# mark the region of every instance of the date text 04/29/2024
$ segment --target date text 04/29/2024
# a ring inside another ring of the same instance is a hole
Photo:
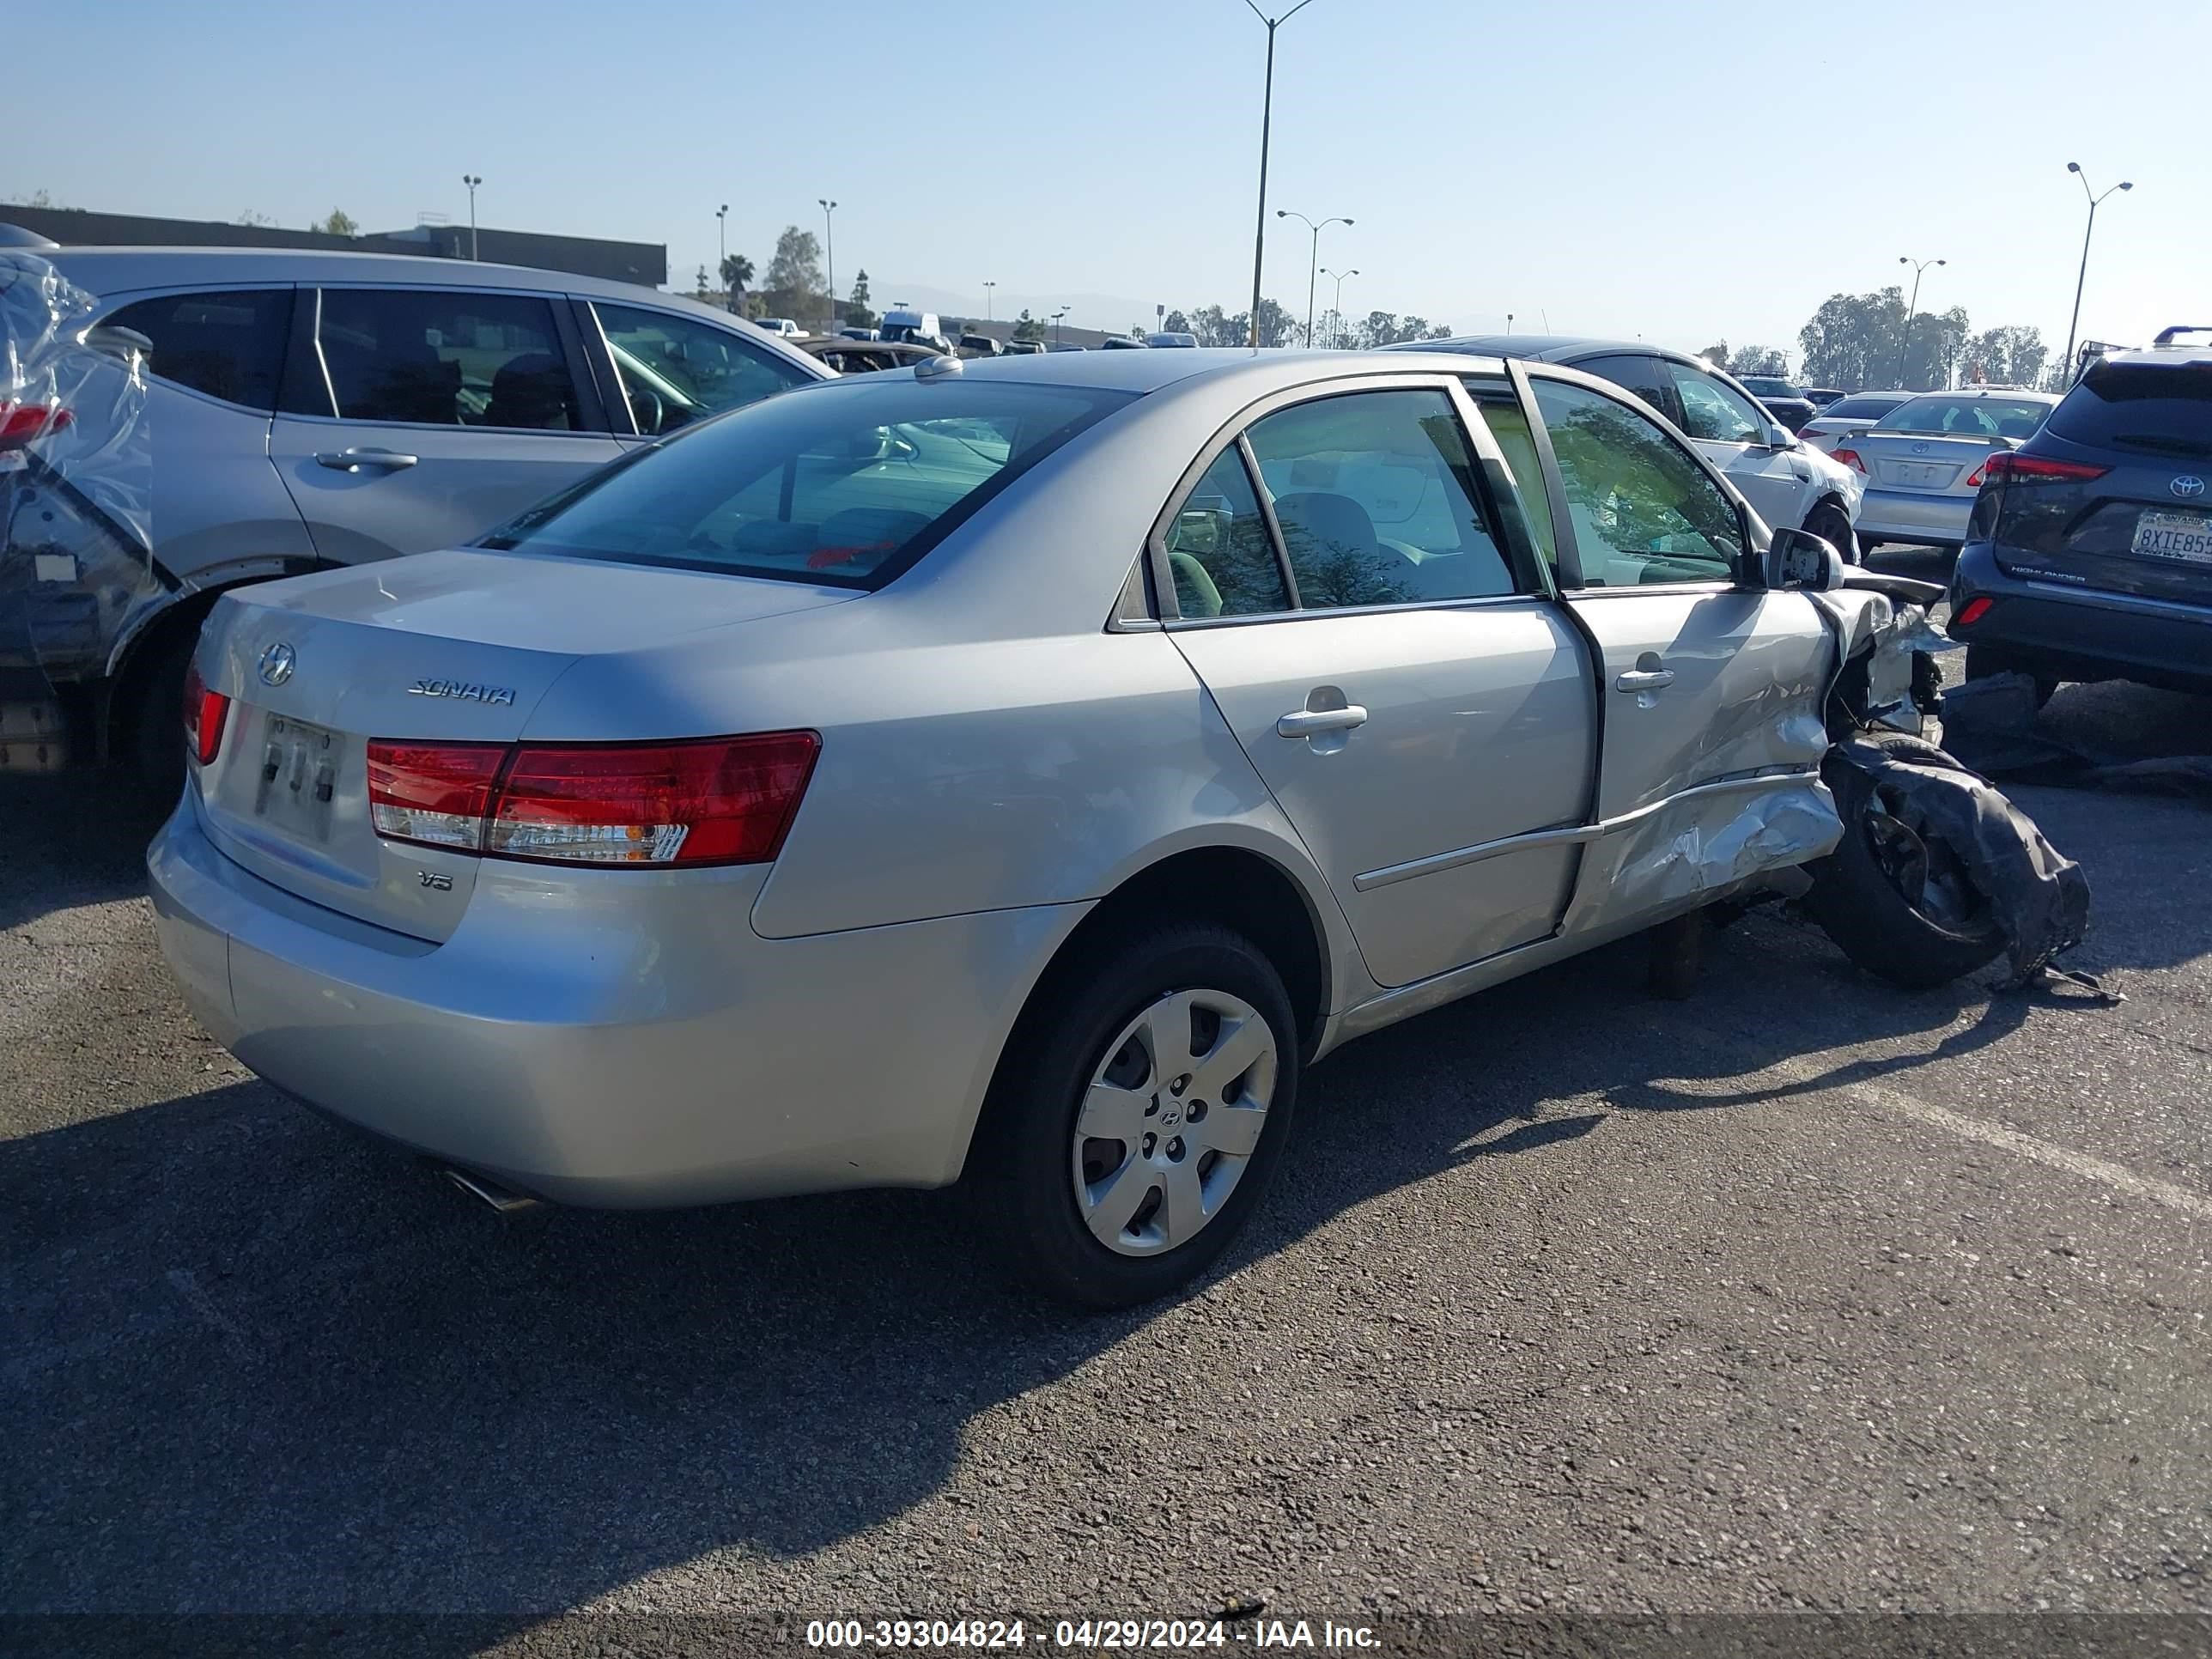
[[[808,1646],[825,1650],[981,1651],[1021,1650],[1032,1645],[1065,1650],[1148,1651],[1200,1651],[1220,1649],[1360,1650],[1381,1644],[1369,1626],[1298,1620],[1060,1620],[1048,1628],[1020,1620],[810,1620],[805,1632]]]

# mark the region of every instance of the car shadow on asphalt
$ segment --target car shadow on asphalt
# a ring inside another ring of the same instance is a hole
[[[133,789],[121,772],[85,772],[42,775],[0,775],[0,930],[15,927],[60,909],[131,897],[146,890],[145,848],[170,808]]]
[[[0,1275],[10,1338],[0,1350],[0,1416],[21,1430],[0,1448],[0,1493],[18,1522],[0,1564],[0,1609],[459,1607],[516,1611],[516,1627],[726,1547],[797,1558],[897,1518],[948,1482],[971,1424],[1109,1352],[1160,1310],[1076,1317],[1002,1285],[962,1194],[867,1193],[655,1214],[544,1211],[504,1221],[450,1191],[410,1157],[320,1120],[250,1080],[0,1144]],[[1738,1079],[1807,1048],[1942,1033],[1954,1048],[1996,1041],[2025,1015],[1974,984],[1909,997],[1859,975],[1808,929],[1759,915],[1717,941],[1691,1000],[1653,1001],[1632,941],[1358,1042],[1313,1070],[1275,1192],[1196,1306],[1236,1318],[1237,1273],[1298,1244],[1370,1199],[1474,1161],[1540,1159],[1604,1131],[1614,1113],[1679,1107],[1653,1079]],[[1698,1099],[1708,1109],[1787,1100],[1792,1090],[1746,1087]],[[480,1647],[484,1629],[454,1626],[448,1650]]]

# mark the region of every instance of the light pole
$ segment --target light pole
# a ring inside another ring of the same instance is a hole
[[[827,268],[826,281],[829,290],[830,320],[834,325],[837,313],[837,301],[834,276],[834,236],[832,216],[838,204],[836,201],[826,198],[817,198],[825,215],[825,258]]]
[[[2080,179],[2088,200],[2088,213],[2076,294],[2069,329],[2065,362],[2066,383],[2070,386],[2075,374],[2074,351],[2091,237],[2094,232],[2094,216],[2098,205],[2114,191],[2127,191],[2132,189],[2131,182],[2123,181],[2100,195],[2093,193],[2086,176],[2076,162],[2069,161],[2067,169]]]
[[[1060,343],[1061,337],[1061,322],[1073,308],[1069,306],[1064,305],[1052,317],[1054,332],[1054,344]]]
[[[724,285],[726,308],[730,300],[730,285],[727,273],[726,219],[729,206],[726,203],[719,207],[715,216],[718,222],[718,241],[720,263],[716,268]]]
[[[981,285],[986,289],[987,301],[987,321],[994,320],[994,296],[992,291],[997,285],[996,281],[984,281]]]
[[[1310,259],[1309,308],[1306,329],[1306,343],[1311,349],[1319,231],[1329,225],[1340,222],[1349,226],[1355,222],[1351,217],[1332,216],[1316,223],[1303,214],[1291,210],[1277,210],[1277,217],[1295,216],[1308,224],[1312,233],[1312,249]],[[1254,313],[1256,329],[1257,303],[1255,300]]]
[[[1279,18],[1269,18],[1250,0],[1244,1],[1266,27],[1267,33],[1266,79],[1263,97],[1263,121],[1255,234],[1255,265],[1251,307],[1249,315],[1249,344],[1255,349],[1259,343],[1259,313],[1264,251],[1267,167],[1272,104],[1272,74],[1276,29],[1312,1],[1300,0]]]
[[[472,262],[478,258],[476,212],[476,190],[483,181],[482,176],[464,173],[464,182],[469,191],[471,240],[471,258]]]
[[[1344,320],[1341,311],[1341,284],[1347,276],[1355,276],[1360,274],[1358,268],[1333,271],[1322,267],[1322,274],[1332,275],[1335,285],[1333,310],[1338,319],[1338,338],[1340,344],[1345,337]]]
[[[1909,353],[1910,325],[1917,308],[1917,296],[1922,274],[1929,264],[1940,266],[1947,264],[1947,260],[1940,258],[1915,262],[1907,256],[1899,256],[1899,264],[1914,266],[1914,282],[1900,342],[1896,377],[1899,388],[1903,389],[1905,367]]]

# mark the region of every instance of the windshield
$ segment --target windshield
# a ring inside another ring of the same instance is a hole
[[[1023,471],[1133,396],[1125,392],[992,383],[928,383],[872,375],[849,384],[829,383],[747,406],[599,472],[484,538],[483,545],[875,589],[908,567]]]
[[[2034,434],[2051,407],[2041,401],[1984,397],[1962,398],[1940,395],[1919,397],[1899,407],[1876,424],[1876,432],[1901,432],[1983,439],[2002,437],[2023,440]]]
[[[2147,452],[2192,459],[2212,457],[2212,364],[2100,363],[2092,368],[2050,417],[2051,432],[2072,441],[2094,445],[2112,444]]]

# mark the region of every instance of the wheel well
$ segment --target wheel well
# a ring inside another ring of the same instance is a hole
[[[1832,490],[1820,495],[1808,510],[1803,522],[1808,524],[1825,508],[1832,507],[1844,517],[1848,524],[1850,514],[1840,495]]]
[[[1300,1041],[1309,1054],[1318,1040],[1328,1006],[1329,971],[1324,934],[1304,890],[1281,867],[1256,852],[1214,847],[1176,854],[1131,877],[1098,903],[1061,945],[1040,982],[1041,988],[1079,968],[1107,935],[1126,933],[1162,919],[1213,921],[1245,936],[1261,950],[1281,975],[1299,1024]]]
[[[131,727],[145,688],[145,680],[181,635],[197,635],[224,589],[191,594],[158,614],[131,641],[109,686],[103,714],[101,753],[110,756],[125,753],[138,735]]]

